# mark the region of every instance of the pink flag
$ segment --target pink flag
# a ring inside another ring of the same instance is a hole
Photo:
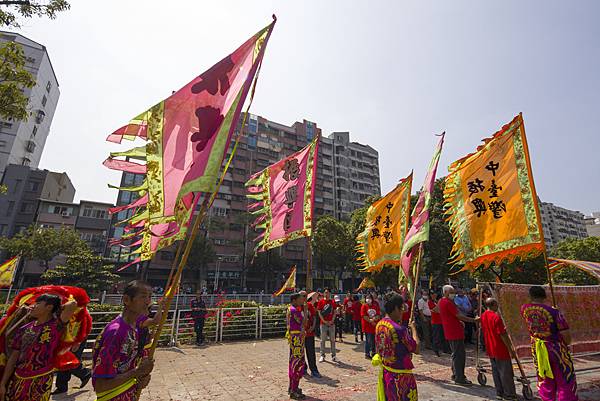
[[[310,237],[312,230],[312,221],[319,136],[316,136],[313,142],[298,152],[268,167],[264,170],[256,174],[246,183],[249,193],[246,197],[259,201],[251,206],[252,214],[259,215],[255,227],[265,231],[257,238],[261,240],[256,247],[257,252],[281,246],[287,242],[302,237]]]

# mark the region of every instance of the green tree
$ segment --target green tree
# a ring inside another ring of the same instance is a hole
[[[596,237],[591,237],[583,239],[568,239],[561,242],[554,247],[550,252],[550,256],[562,259],[577,260],[596,262],[600,262],[600,238]],[[568,267],[560,270],[554,274],[553,278],[556,283],[564,283],[580,285],[589,285],[600,283],[596,278],[576,268]]]
[[[317,222],[312,238],[316,259],[319,263],[322,277],[325,267],[334,270],[337,280],[341,279],[343,272],[349,269],[354,262],[355,250],[355,240],[352,236],[348,223],[337,220],[331,216],[323,216],[317,220]]]
[[[0,185],[0,195],[6,194],[8,190],[7,186],[5,185]]]
[[[24,94],[24,90],[32,88],[35,84],[35,80],[32,74],[25,69],[25,58],[22,46],[14,42],[7,42],[0,46],[0,118],[7,120],[25,120],[29,117],[30,113],[28,109],[28,97]]]
[[[25,1],[13,0],[0,0],[0,26],[19,28],[20,24],[17,20],[19,16],[26,18],[30,18],[34,16],[43,17],[47,17],[51,19],[55,19],[58,13],[70,9],[70,4],[65,0],[32,1],[24,0]]]
[[[215,260],[216,254],[209,240],[206,236],[199,233],[195,238],[187,262],[187,267],[192,271],[196,271],[197,288],[201,288],[201,284],[206,272],[207,265]]]
[[[112,286],[120,280],[120,276],[113,273],[115,265],[107,264],[103,258],[87,250],[82,251],[68,256],[65,263],[48,270],[41,277],[44,281],[49,284],[78,286],[86,290],[90,296],[98,295],[104,290],[109,290]]]
[[[25,120],[29,118],[30,113],[28,109],[28,98],[23,92],[31,88],[35,85],[35,79],[25,68],[26,60],[22,46],[14,42],[10,41],[0,45],[0,118],[7,120]],[[59,12],[67,10],[71,7],[66,0],[32,1],[0,0],[0,27],[19,27],[18,17],[29,18],[36,16],[54,19]]]
[[[48,270],[50,261],[59,255],[71,256],[86,251],[91,252],[87,243],[80,238],[78,233],[73,228],[61,228],[57,229],[47,228],[43,228],[33,225],[23,232],[18,234],[11,238],[0,238],[0,248],[8,252],[11,257],[19,254],[26,259],[41,261],[44,267],[44,272]]]
[[[281,274],[287,274],[291,266],[289,261],[281,257],[279,249],[272,249],[258,253],[252,262],[252,268],[253,270],[262,272],[264,281],[264,287],[265,291],[275,288],[277,285],[277,277]]]

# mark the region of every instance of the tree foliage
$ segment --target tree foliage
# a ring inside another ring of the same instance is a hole
[[[591,237],[583,239],[568,239],[561,242],[554,247],[550,252],[551,256],[562,259],[590,261],[593,262],[600,262],[600,238],[596,237]],[[564,283],[580,285],[588,285],[599,284],[598,280],[594,277],[578,269],[572,267],[568,267],[560,270],[554,274],[553,278],[556,283]]]
[[[23,232],[18,234],[11,238],[0,238],[0,248],[7,251],[10,256],[21,255],[26,259],[41,261],[47,271],[50,261],[55,257],[59,255],[71,256],[81,254],[87,252],[91,252],[87,243],[80,238],[78,233],[74,229],[62,227],[58,229],[48,228],[42,228],[32,224],[28,229]]]
[[[58,13],[70,9],[70,4],[65,0],[32,1],[0,0],[0,26],[16,28],[20,27],[18,20],[19,16],[25,18],[30,18],[35,16],[42,17],[47,17],[51,19],[55,19]]]
[[[28,98],[23,91],[33,87],[36,81],[31,73],[25,69],[25,56],[22,46],[14,42],[6,42],[0,46],[0,118],[7,120],[25,120],[29,117],[30,113],[28,109]]]
[[[195,237],[187,262],[187,266],[191,271],[195,271],[197,274],[197,284],[200,286],[203,274],[207,270],[207,265],[215,260],[216,254],[212,245],[206,236],[200,234]]]
[[[331,216],[322,216],[317,222],[312,238],[315,253],[315,257],[322,270],[326,267],[331,270],[334,270],[338,279],[340,279],[344,271],[350,270],[354,264],[355,248],[355,240],[352,234],[348,223],[344,221],[339,221]]]
[[[114,269],[114,265],[108,264],[100,256],[96,255],[86,249],[85,251],[68,256],[65,264],[59,265],[54,268],[48,270],[40,277],[49,284],[62,285],[71,285],[80,287],[86,290],[90,295],[94,294],[97,295],[104,290],[108,290],[116,283],[120,280],[120,276],[113,273]]]

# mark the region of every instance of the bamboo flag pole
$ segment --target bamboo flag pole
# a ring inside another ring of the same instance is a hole
[[[308,255],[307,259],[306,280],[306,291],[311,292],[313,287],[312,272],[312,264],[313,258],[312,251],[311,236],[307,236],[308,245],[307,243]]]
[[[416,263],[414,272],[413,277],[413,285],[412,302],[412,306],[410,312],[409,324],[413,319],[413,317],[416,299],[417,290],[418,286],[418,282],[420,274],[423,252],[423,244],[422,241],[419,245]]]

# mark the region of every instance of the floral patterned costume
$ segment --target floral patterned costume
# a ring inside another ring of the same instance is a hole
[[[290,348],[289,365],[288,371],[289,379],[289,390],[293,392],[297,391],[301,377],[303,376],[305,369],[304,331],[302,331],[303,319],[303,315],[300,309],[291,305],[288,314],[288,339]]]
[[[418,399],[416,380],[411,370],[414,368],[411,358],[411,354],[416,350],[416,343],[409,333],[407,328],[397,323],[387,316],[376,325],[375,342],[377,354],[372,360],[373,365],[381,365],[382,369],[378,391],[378,401],[417,401]]]
[[[522,305],[521,314],[527,325],[531,337],[533,358],[535,363],[538,377],[538,394],[543,401],[578,401],[577,386],[574,367],[569,349],[560,331],[570,329],[561,312],[554,308],[544,304],[535,303]]]

